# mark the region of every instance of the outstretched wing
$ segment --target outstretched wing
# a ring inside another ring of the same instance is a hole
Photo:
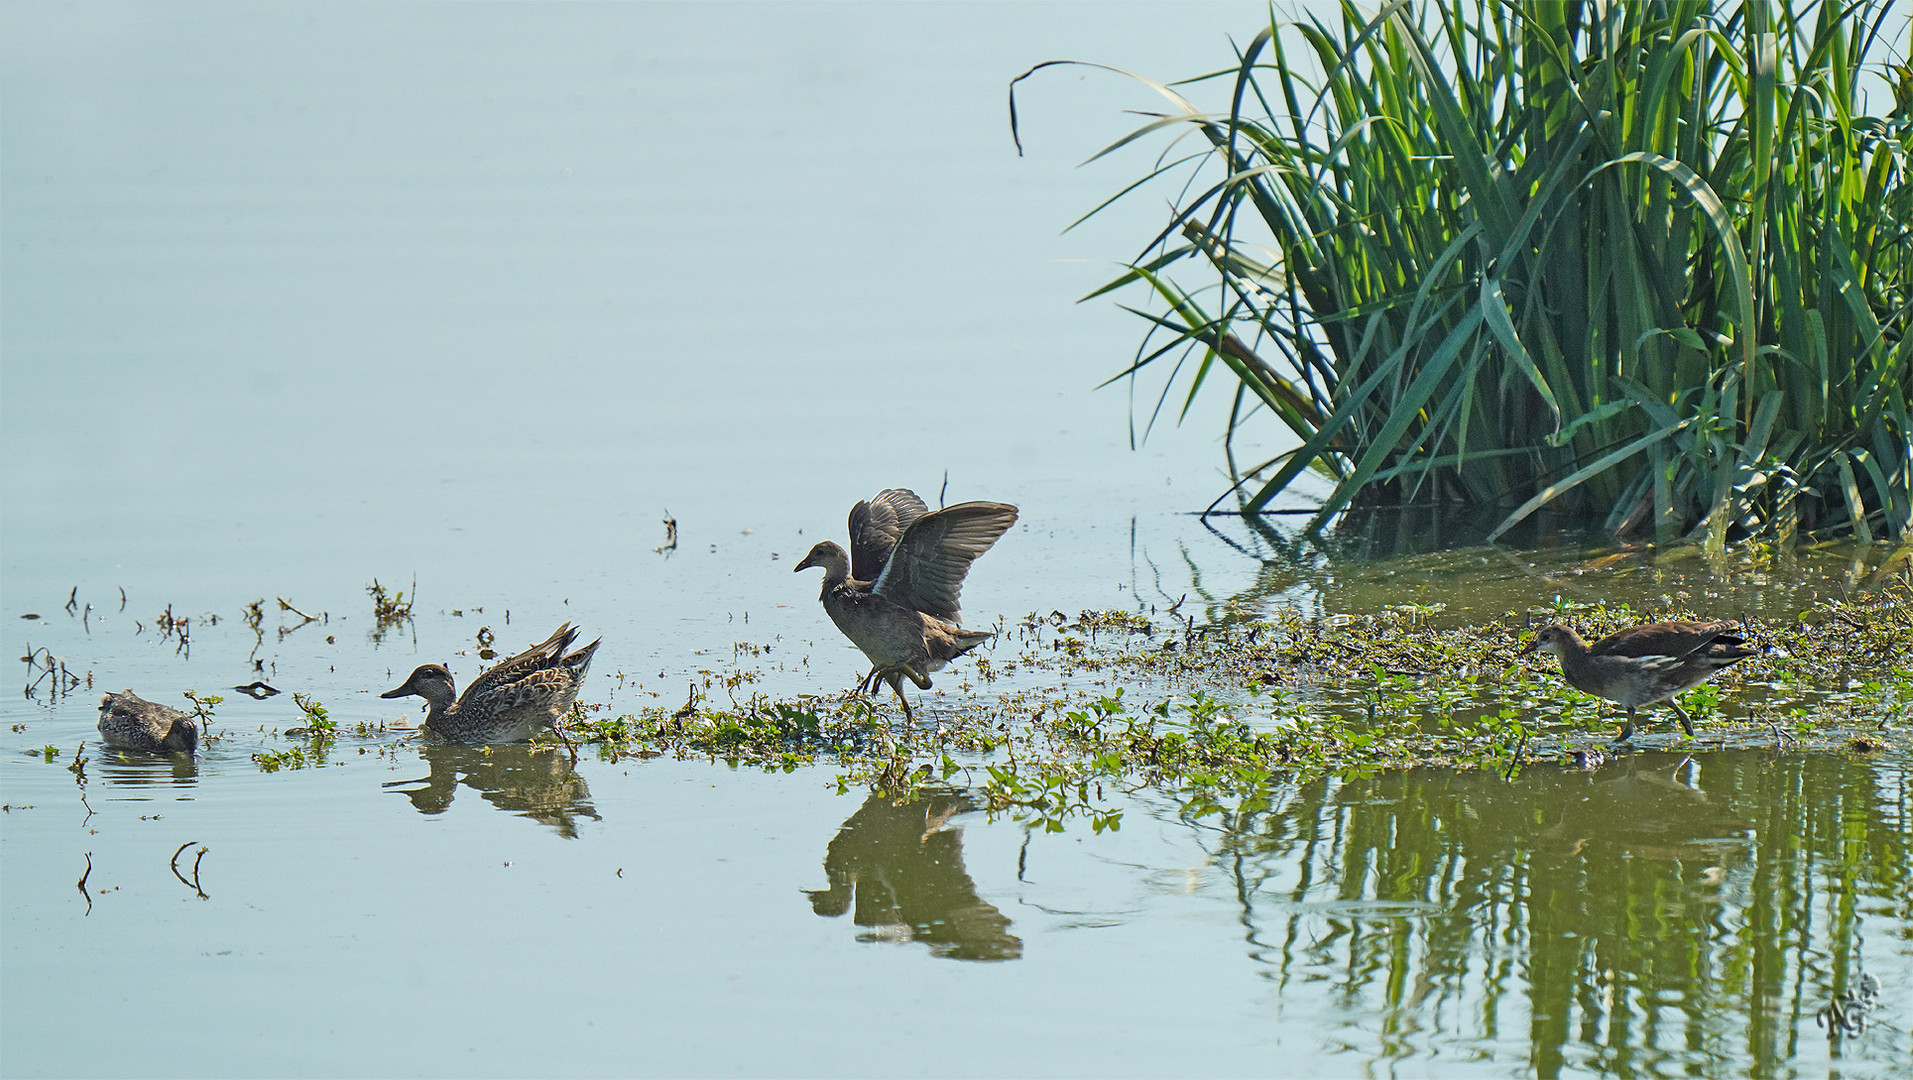
[[[957,504],[919,518],[908,527],[893,549],[872,591],[884,599],[951,622],[959,620],[961,586],[972,562],[991,546],[1018,519],[1017,507],[997,502],[975,501]]]
[[[851,577],[864,582],[872,581],[882,572],[886,559],[909,526],[928,512],[926,504],[909,489],[884,489],[868,500],[858,502],[849,514],[849,534],[852,560]]]

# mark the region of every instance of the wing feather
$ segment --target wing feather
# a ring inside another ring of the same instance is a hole
[[[872,581],[880,574],[891,551],[911,524],[928,513],[928,506],[909,489],[883,489],[869,500],[857,502],[849,514],[849,533],[852,561],[851,576],[860,581]]]
[[[1600,656],[1631,657],[1668,656],[1683,659],[1697,654],[1710,655],[1717,649],[1736,658],[1753,654],[1733,647],[1743,645],[1743,639],[1734,633],[1735,625],[1727,622],[1663,622],[1650,624],[1621,631],[1601,639],[1590,646],[1590,654]]]
[[[1017,520],[1018,509],[1010,504],[976,501],[957,504],[916,519],[898,540],[871,591],[879,597],[954,623],[959,618],[961,586],[972,562],[995,543]]]
[[[580,632],[568,622],[563,624],[545,641],[499,663],[479,676],[460,696],[461,703],[488,695],[496,689],[519,679],[530,673],[546,669],[561,661],[565,651]]]
[[[534,672],[512,683],[497,688],[494,695],[501,713],[531,708],[546,708],[558,711],[568,707],[577,694],[577,680],[569,672],[557,669],[547,669]]]

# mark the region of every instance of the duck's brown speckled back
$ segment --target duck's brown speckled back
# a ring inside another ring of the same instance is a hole
[[[155,753],[181,752],[196,756],[199,748],[199,729],[197,720],[191,715],[141,698],[129,689],[117,694],[109,693],[102,697],[98,727],[103,744],[109,748]]]

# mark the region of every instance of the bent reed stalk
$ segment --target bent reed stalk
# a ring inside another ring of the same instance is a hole
[[[1913,542],[1913,307],[1907,145],[1913,126],[1913,73],[1900,57],[1867,67],[1869,52],[1905,40],[1906,16],[1875,0],[1783,6],[1700,2],[1589,4],[1478,1],[1437,8],[1396,1],[1370,17],[1346,3],[1338,26],[1316,18],[1270,25],[1239,51],[1235,66],[1172,86],[1123,71],[1172,104],[1090,161],[1158,133],[1174,137],[1146,175],[1084,218],[1160,179],[1182,184],[1168,224],[1124,273],[1091,296],[1140,283],[1161,306],[1127,308],[1152,323],[1134,362],[1111,381],[1173,359],[1150,425],[1184,386],[1182,413],[1219,366],[1236,380],[1226,436],[1241,512],[1258,513],[1309,468],[1335,485],[1308,527],[1317,532],[1345,508],[1432,499],[1511,508],[1494,537],[1542,507],[1659,542],[1791,541],[1804,531]],[[1301,446],[1247,469],[1235,468],[1234,436],[1265,414],[1291,431]],[[1203,113],[1176,87],[1232,79],[1227,114]],[[1862,69],[1883,74],[1896,99],[1886,116],[1865,115]],[[1191,262],[1209,283],[1182,284]]]

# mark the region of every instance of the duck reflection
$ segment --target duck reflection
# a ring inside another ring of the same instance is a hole
[[[805,892],[819,916],[837,917],[852,909],[855,925],[872,928],[857,940],[919,941],[939,957],[977,961],[1013,960],[1021,957],[1021,939],[1008,932],[1011,920],[977,895],[975,884],[964,868],[960,830],[944,827],[952,817],[978,807],[964,792],[931,789],[903,802],[874,791],[859,810],[848,819],[828,847],[823,867],[830,887]]]
[[[547,747],[519,744],[473,747],[444,743],[421,743],[420,750],[431,770],[427,777],[384,784],[386,788],[406,795],[421,814],[432,815],[443,813],[452,805],[457,785],[461,782],[498,808],[546,825],[567,837],[576,837],[579,819],[601,820],[591,803],[587,785],[566,756]]]
[[[111,784],[138,787],[165,785],[191,785],[197,783],[200,759],[182,754],[154,755],[100,747],[87,760],[87,774]]]

